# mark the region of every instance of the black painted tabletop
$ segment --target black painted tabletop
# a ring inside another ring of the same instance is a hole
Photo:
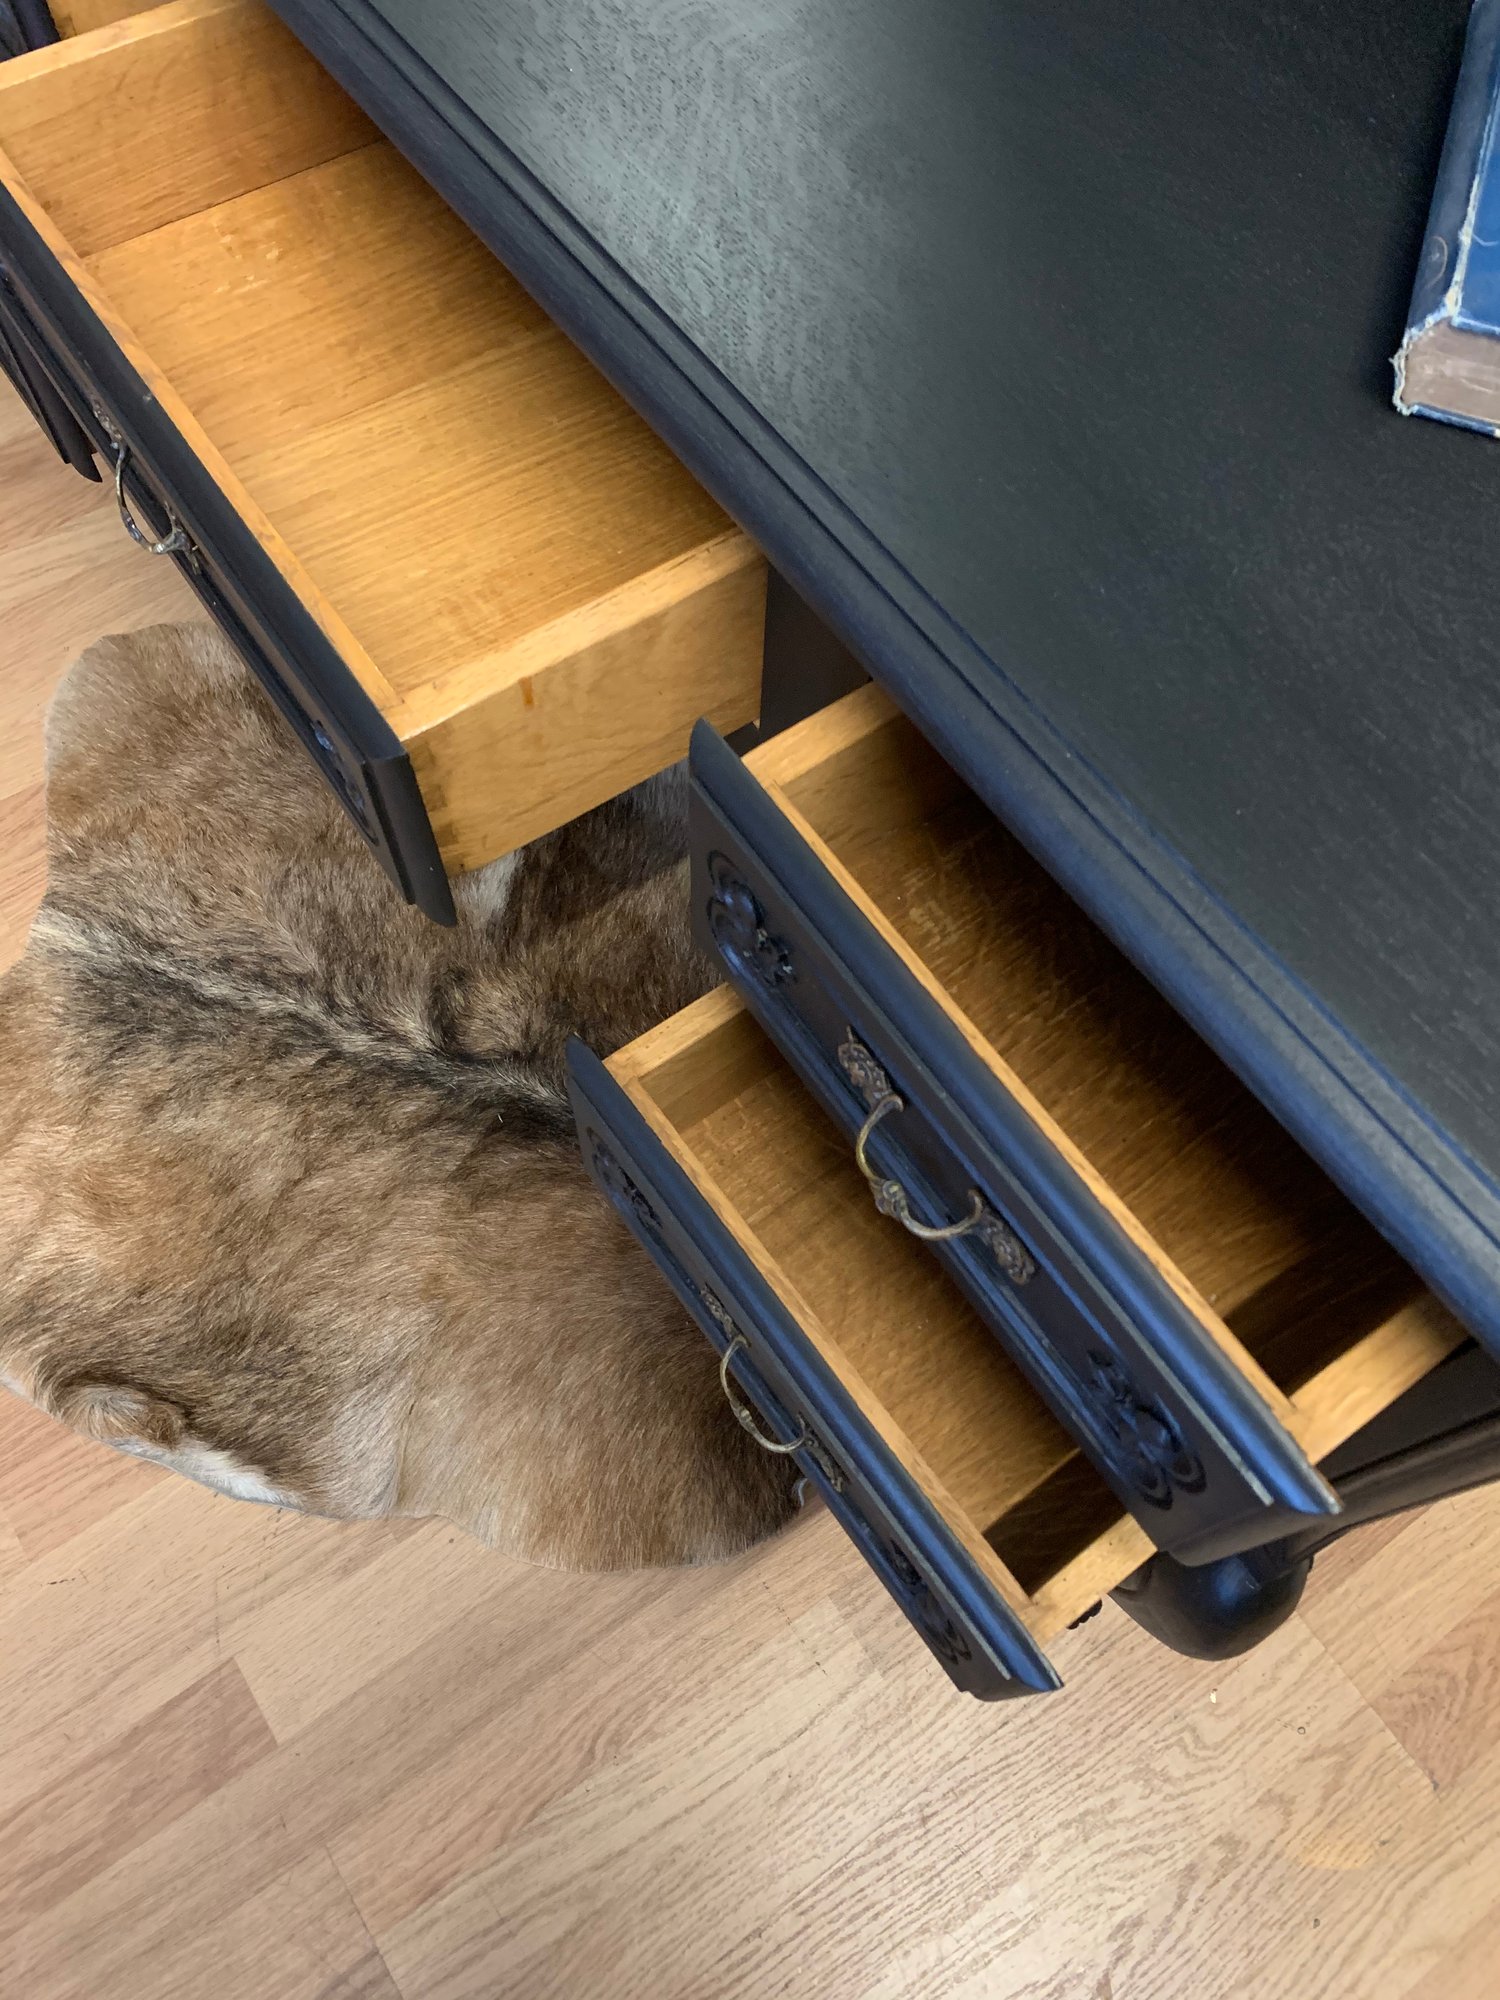
[[[1400,338],[1461,44],[1467,0],[662,0],[372,0],[376,11],[759,417],[980,658],[1109,792],[1147,850],[1174,857],[1299,986],[1312,1011],[1378,1064],[1435,1145],[1480,1185],[1500,1170],[1500,444],[1392,411],[1390,358]],[[1373,1205],[1391,1221],[1400,1164]]]

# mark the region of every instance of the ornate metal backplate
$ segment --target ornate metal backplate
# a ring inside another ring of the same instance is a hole
[[[874,1110],[883,1102],[896,1096],[890,1077],[871,1051],[850,1029],[837,1051],[837,1058],[841,1069],[851,1085],[869,1110]]]
[[[732,1316],[713,1291],[705,1285],[700,1284],[697,1289],[705,1307],[711,1317],[728,1338],[743,1338]]]
[[[867,1046],[849,1029],[836,1054],[841,1070],[870,1112],[856,1144],[856,1161],[868,1181],[877,1211],[895,1220],[912,1233],[928,1241],[969,1237],[979,1242],[1013,1285],[1025,1285],[1035,1274],[1036,1264],[1020,1239],[977,1190],[970,1189],[971,1213],[965,1220],[937,1227],[921,1222],[914,1213],[909,1196],[899,1180],[876,1173],[867,1162],[865,1150],[870,1133],[887,1113],[904,1110],[904,1102],[894,1089],[889,1074]]]

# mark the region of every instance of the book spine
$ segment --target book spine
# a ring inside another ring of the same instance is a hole
[[[1472,228],[1472,214],[1500,77],[1500,0],[1475,0],[1469,19],[1460,73],[1442,154],[1409,313],[1406,344],[1435,320],[1449,316],[1460,295]]]

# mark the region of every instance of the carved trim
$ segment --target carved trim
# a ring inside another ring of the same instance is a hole
[[[727,856],[715,850],[708,858],[711,893],[706,907],[710,933],[722,955],[732,965],[740,968],[770,989],[794,982],[796,975],[789,944],[768,931],[762,906]]]
[[[939,1659],[949,1666],[959,1666],[972,1660],[972,1649],[968,1637],[948,1612],[925,1578],[902,1549],[894,1543],[885,1543],[887,1560],[901,1583],[904,1602],[913,1621]]]
[[[919,1631],[935,1655],[950,1669],[959,1669],[974,1658],[970,1640],[916,1564],[898,1542],[884,1535],[860,1510],[849,1509],[873,1566],[886,1582],[910,1622]]]
[[[1150,1505],[1167,1511],[1177,1494],[1196,1495],[1206,1490],[1207,1472],[1200,1458],[1190,1449],[1176,1421],[1162,1403],[1142,1391],[1118,1357],[1098,1349],[1088,1355],[1092,1378],[1084,1385],[1114,1444],[1113,1467],[1120,1479]]]
[[[660,1239],[662,1231],[660,1218],[648,1198],[630,1176],[602,1136],[591,1127],[585,1134],[588,1151],[588,1165],[595,1181],[627,1222],[636,1224],[653,1238]]]

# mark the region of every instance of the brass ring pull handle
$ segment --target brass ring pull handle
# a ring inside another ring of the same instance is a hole
[[[861,1172],[871,1187],[877,1211],[899,1221],[911,1233],[923,1241],[946,1241],[969,1234],[981,1226],[986,1212],[983,1199],[976,1190],[971,1190],[972,1206],[969,1215],[960,1221],[946,1225],[927,1225],[918,1221],[911,1211],[909,1198],[899,1182],[881,1175],[870,1165],[866,1150],[869,1138],[877,1124],[890,1112],[904,1110],[904,1102],[898,1095],[891,1093],[879,1098],[862,1125],[856,1141],[855,1158]]]
[[[161,540],[153,540],[134,518],[125,489],[125,476],[129,460],[129,448],[122,441],[116,446],[114,488],[120,517],[131,538],[151,555],[157,556],[190,552],[191,542],[185,530],[167,508],[169,531]]]
[[[855,1161],[870,1187],[877,1211],[898,1221],[911,1234],[924,1242],[944,1242],[973,1235],[985,1246],[1007,1278],[1015,1285],[1024,1285],[1035,1275],[1035,1262],[1017,1235],[990,1207],[977,1189],[970,1189],[971,1209],[963,1219],[944,1225],[924,1224],[913,1215],[908,1194],[898,1180],[881,1175],[868,1160],[867,1146],[875,1127],[889,1114],[905,1109],[903,1098],[887,1087],[876,1097],[856,1139]]]
[[[739,1349],[748,1349],[749,1343],[743,1334],[735,1333],[722,1353],[719,1371],[720,1384],[730,1408],[740,1425],[762,1449],[774,1455],[785,1456],[813,1446],[814,1441],[804,1425],[798,1437],[786,1444],[766,1436],[760,1429],[751,1411],[736,1395],[731,1385],[729,1374],[730,1362]]]

